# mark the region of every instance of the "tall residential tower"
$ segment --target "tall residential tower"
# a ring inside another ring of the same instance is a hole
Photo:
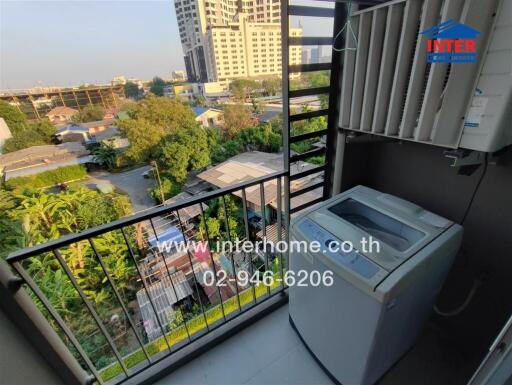
[[[281,75],[281,59],[280,0],[175,0],[176,13],[188,79],[192,81],[202,82],[223,81],[231,78],[276,75]],[[301,62],[301,47],[290,47],[290,64],[296,64]],[[289,33],[294,36],[300,36],[302,31],[297,28],[292,28]]]

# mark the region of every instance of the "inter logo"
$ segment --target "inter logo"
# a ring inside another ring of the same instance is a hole
[[[421,34],[427,36],[428,40],[427,49],[427,61],[430,63],[475,63],[477,59],[476,44],[476,39],[480,32],[470,27],[451,19],[438,25],[422,31]]]

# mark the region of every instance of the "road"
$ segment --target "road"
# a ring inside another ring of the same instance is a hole
[[[116,187],[129,195],[133,207],[134,213],[154,206],[156,204],[146,191],[155,185],[154,179],[150,178],[146,179],[142,175],[145,171],[150,170],[151,166],[144,166],[139,168],[124,172],[118,173],[110,173],[106,171],[97,171],[89,173],[91,183],[97,183],[103,181],[107,181]]]

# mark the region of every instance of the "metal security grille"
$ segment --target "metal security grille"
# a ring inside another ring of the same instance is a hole
[[[342,129],[363,133],[368,133],[457,149],[463,131],[466,111],[475,88],[478,73],[492,24],[492,16],[498,1],[454,0],[395,0],[352,13],[352,24],[357,40],[357,50],[348,50],[344,52],[339,124]],[[473,64],[461,63],[427,63],[428,37],[419,33],[450,19],[469,25],[481,32],[475,43],[479,61]],[[346,46],[355,46],[352,37],[346,37]]]
[[[333,37],[299,36],[289,36],[289,24],[291,16],[310,17],[329,19],[334,19],[334,32],[342,26],[346,19],[346,2],[336,2],[333,8],[315,7],[289,4],[288,0],[283,0],[282,5],[282,53],[283,83],[282,87],[283,97],[283,123],[285,167],[288,171],[293,167],[299,169],[301,163],[309,158],[317,156],[325,156],[324,164],[298,172],[291,173],[285,186],[293,206],[289,209],[290,215],[322,201],[330,197],[331,175],[331,167],[335,146],[336,129],[337,121],[337,102],[339,91],[338,71],[341,55],[333,50],[331,61],[327,63],[289,64],[289,46],[333,46]],[[290,90],[290,74],[304,73],[331,70],[329,86]],[[329,99],[328,108],[292,114],[290,107],[290,99],[320,95],[326,95]],[[315,118],[326,115],[328,123],[326,128],[315,131],[292,135],[291,124]],[[291,154],[290,145],[317,138],[320,145],[302,153]],[[307,176],[314,176],[320,182],[304,186],[300,181]],[[319,189],[323,190],[320,196],[307,194]],[[300,199],[301,203],[294,205],[294,199]]]
[[[27,333],[52,354],[58,351],[64,370],[73,371],[71,383],[107,383],[117,384],[154,374],[149,368],[233,320],[254,310],[258,306],[283,298],[286,287],[282,279],[274,285],[263,286],[250,282],[244,286],[234,283],[228,288],[217,285],[207,285],[197,278],[201,269],[225,269],[232,275],[244,268],[248,274],[255,274],[251,264],[240,262],[233,253],[226,252],[221,259],[210,245],[200,261],[188,248],[179,254],[183,264],[171,265],[172,261],[151,245],[151,240],[160,236],[157,230],[164,218],[175,217],[176,228],[184,241],[188,239],[185,225],[180,214],[199,206],[201,219],[206,223],[208,217],[203,208],[205,202],[217,200],[226,214],[225,220],[230,213],[226,204],[226,196],[234,195],[241,198],[243,231],[247,240],[251,239],[248,219],[247,190],[259,189],[260,206],[265,208],[265,188],[274,183],[274,200],[278,202],[277,217],[266,223],[264,214],[262,227],[265,236],[266,227],[280,227],[289,220],[282,218],[281,202],[283,179],[288,175],[285,170],[158,207],[46,243],[14,252],[6,260],[12,269],[7,268],[4,261],[0,265],[0,285],[8,287],[11,294],[8,301],[15,301],[15,311],[10,314],[19,318],[28,317],[34,321]],[[113,362],[106,366],[91,358],[91,350],[86,349],[80,341],[76,332],[50,300],[38,277],[27,269],[27,260],[45,258],[54,262],[56,267],[68,280],[90,318],[91,329],[105,341],[102,348],[111,353]],[[113,292],[118,310],[114,318],[124,320],[127,329],[133,331],[133,352],[123,350],[113,326],[111,314],[104,315],[80,282],[70,260],[70,247],[79,244],[92,253],[104,280]],[[127,258],[133,264],[134,273],[130,283],[141,288],[136,292],[137,305],[140,309],[141,323],[122,292],[121,281],[117,279],[106,262],[107,256],[95,246],[103,237],[118,234],[125,246],[115,252],[117,258]],[[259,271],[266,272],[278,265],[278,275],[284,276],[285,254],[266,252],[262,256]],[[148,258],[154,258],[157,253],[163,266],[150,279],[146,267]],[[198,312],[176,316],[193,296]],[[196,234],[204,244],[215,245],[206,226],[204,232]],[[137,236],[139,227],[146,229],[142,237]],[[225,240],[232,241],[228,225]],[[207,304],[205,296],[216,299]],[[33,292],[33,297],[28,297],[27,292]],[[40,303],[39,310],[34,303]],[[218,283],[218,275],[213,278]]]

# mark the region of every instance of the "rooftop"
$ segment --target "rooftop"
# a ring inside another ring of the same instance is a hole
[[[192,107],[192,109],[196,117],[198,117],[208,111],[210,111],[222,113],[222,110],[205,107]]]
[[[246,181],[273,173],[282,170],[283,166],[283,159],[282,154],[276,153],[269,153],[257,151],[252,151],[237,155],[197,175],[197,177],[208,182],[216,187],[221,188]],[[264,183],[265,197],[265,204],[270,204],[276,207],[277,181],[275,180]],[[315,199],[321,196],[322,187],[295,198],[291,200],[291,207],[298,206],[305,202]],[[291,183],[294,189],[304,188],[321,180],[321,173],[317,173],[297,180]],[[246,189],[247,200],[258,206],[261,204],[259,186],[253,186]],[[290,170],[291,175],[306,171],[315,167],[313,164],[301,161],[293,165]],[[238,191],[233,194],[241,197],[242,193]]]
[[[103,119],[103,120],[81,123],[82,126],[89,128],[93,128],[101,126],[108,126],[114,123],[115,121],[115,119]]]
[[[178,210],[181,220],[185,222],[197,217],[201,214],[201,209],[198,204],[186,207],[182,209]],[[170,204],[192,197],[192,195],[186,192],[182,192],[169,199],[165,200],[164,204]],[[204,211],[209,207],[204,203],[202,203],[203,209]]]
[[[39,172],[41,167],[52,168],[51,166],[57,166],[55,168],[70,162],[83,163],[89,160],[90,154],[82,144],[75,142],[69,142],[56,145],[47,145],[35,146],[6,154],[0,155],[0,167],[4,167],[4,172],[11,173],[23,170],[23,173],[28,174]],[[79,158],[81,162],[76,162]]]
[[[56,135],[61,135],[71,133],[89,133],[89,129],[83,125],[82,124],[70,123],[71,124],[67,124],[62,127],[58,128],[55,132]]]

